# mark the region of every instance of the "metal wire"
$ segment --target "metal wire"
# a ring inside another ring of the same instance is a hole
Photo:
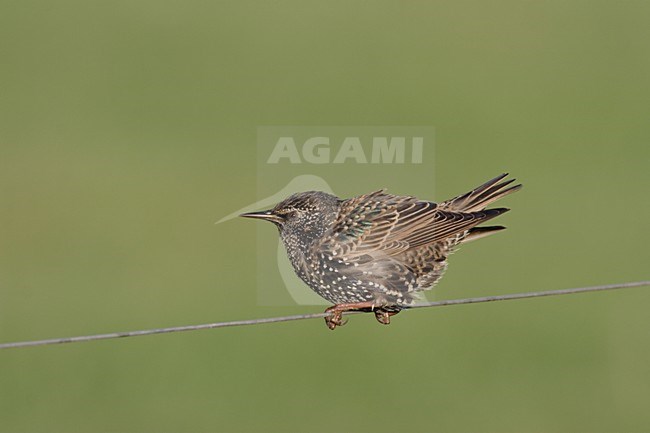
[[[302,320],[327,317],[329,313],[306,314],[276,317],[233,321],[152,329],[81,336],[30,341],[13,342],[0,344],[0,349],[6,349],[24,347],[49,345],[131,337],[178,332],[230,327],[255,325]],[[563,295],[638,287],[650,285],[650,280],[643,281],[595,286],[565,289],[479,297],[437,301],[418,304],[410,308],[425,308],[489,302]],[[357,312],[349,312],[348,314],[357,314]]]

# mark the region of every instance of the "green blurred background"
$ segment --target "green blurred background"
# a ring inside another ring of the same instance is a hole
[[[260,125],[433,125],[436,129],[435,198],[445,200],[507,169],[526,185],[523,191],[502,202],[514,210],[500,219],[510,230],[466,247],[453,257],[448,273],[436,290],[439,299],[561,288],[648,279],[650,159],[650,3],[641,1],[357,2],[271,1],[4,1],[0,5],[0,341],[4,342],[320,311],[320,307],[258,307],[256,300],[256,232],[245,219],[214,226],[214,220],[256,200],[256,128]],[[4,351],[0,352],[0,432],[323,432],[327,431],[554,432],[642,432],[650,427],[650,288],[615,292],[413,311],[399,315],[390,327],[379,326],[372,317],[355,317],[343,328],[331,333],[320,320]],[[359,194],[352,169],[347,195]]]

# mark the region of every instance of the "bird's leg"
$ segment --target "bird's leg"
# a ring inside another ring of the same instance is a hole
[[[344,303],[335,305],[326,309],[325,312],[330,314],[324,318],[329,329],[334,330],[337,326],[341,326],[348,322],[342,320],[342,316],[343,312],[352,311],[360,311],[367,310],[373,311],[376,305],[371,301],[366,302],[352,303]]]
[[[399,311],[388,311],[380,308],[375,310],[374,311],[376,319],[379,323],[386,325],[390,325],[390,317],[399,313]]]

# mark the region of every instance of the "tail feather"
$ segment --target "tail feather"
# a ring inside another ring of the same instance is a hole
[[[490,235],[503,230],[507,227],[501,226],[486,226],[484,227],[474,227],[468,231],[468,233],[462,242],[470,242]]]
[[[464,213],[484,210],[490,204],[497,200],[522,188],[521,183],[507,188],[515,179],[512,179],[501,182],[509,173],[504,173],[494,178],[474,189],[466,193],[444,202],[439,205],[441,209]]]

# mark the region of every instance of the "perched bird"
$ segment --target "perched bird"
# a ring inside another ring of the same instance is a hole
[[[389,325],[391,316],[413,304],[419,292],[432,288],[446,270],[448,257],[457,245],[503,230],[504,226],[476,226],[509,210],[505,208],[485,209],[493,202],[520,189],[521,185],[510,186],[514,180],[504,180],[506,172],[467,193],[440,203],[419,200],[415,197],[391,195],[382,190],[348,199],[340,199],[333,195],[318,191],[312,191],[293,194],[270,210],[243,214],[240,216],[268,220],[276,225],[289,258],[297,275],[315,292],[335,305],[327,309],[326,325],[331,329],[343,324],[342,314],[347,311],[373,312],[380,323]]]

